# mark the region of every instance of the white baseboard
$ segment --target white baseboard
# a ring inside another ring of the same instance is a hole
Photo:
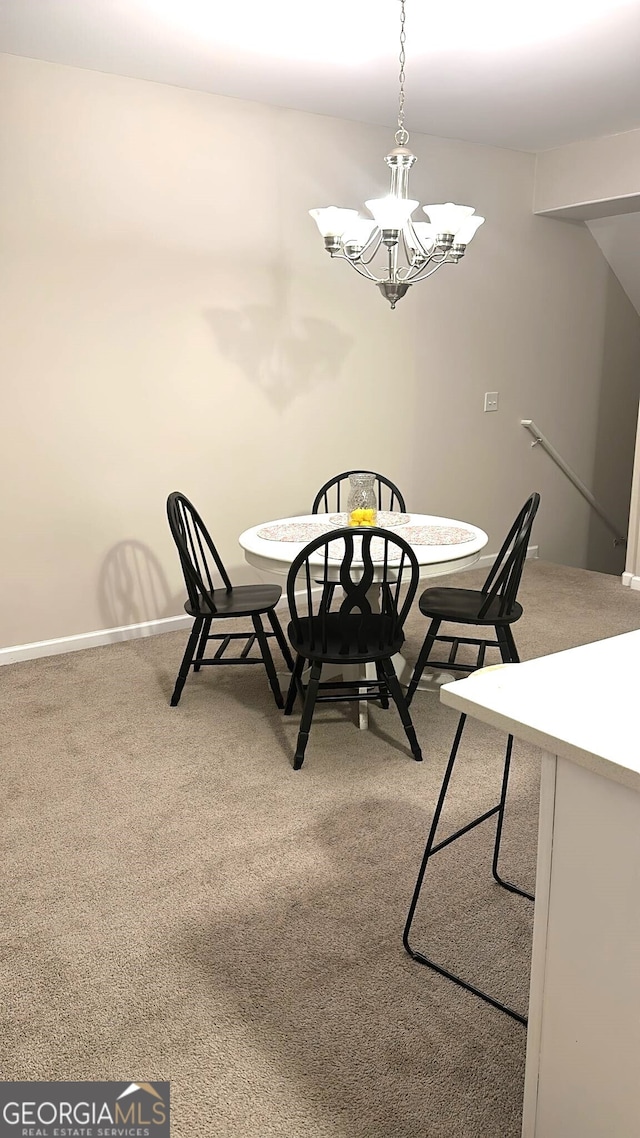
[[[621,579],[623,586],[629,587],[633,590],[640,591],[640,576],[631,573],[626,571],[622,574]]]
[[[131,625],[105,629],[32,643],[0,648],[0,666],[38,658],[104,646],[128,640],[141,638],[190,628],[193,620],[186,614],[157,619]],[[488,567],[493,563],[496,554],[481,556],[469,569]],[[530,546],[527,551],[527,559],[538,559],[538,546]],[[631,588],[640,589],[640,577],[632,577]],[[286,604],[286,594],[283,595],[277,606],[283,608]]]
[[[109,645],[119,642],[192,628],[192,619],[187,613],[166,618],[161,618],[131,625],[105,629],[37,642],[0,648],[0,666],[38,658]],[[278,604],[279,609],[286,606],[286,596],[284,593]]]
[[[496,558],[497,554],[482,555],[474,564],[467,567],[467,569],[471,570],[479,568],[487,568],[492,565]],[[539,559],[539,549],[538,545],[528,546],[526,557],[527,560],[535,559]]]
[[[137,624],[93,631],[70,636],[4,648],[0,648],[0,666],[37,658],[108,645],[127,640],[140,638],[190,628],[193,619],[186,614],[153,620]]]

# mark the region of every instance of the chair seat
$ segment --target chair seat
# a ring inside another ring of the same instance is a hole
[[[500,615],[500,600],[497,598],[491,601],[487,610],[482,617],[478,615],[487,597],[479,591],[443,587],[426,589],[419,599],[419,610],[426,616],[454,622],[493,626],[515,623],[523,613],[522,606],[516,601],[508,614]]]
[[[229,593],[224,589],[216,589],[210,595],[216,610],[214,614],[204,598],[200,595],[198,608],[188,600],[184,606],[186,612],[193,617],[208,617],[215,616],[216,618],[248,616],[269,611],[278,603],[282,594],[282,587],[275,585],[253,584],[233,587]]]
[[[296,652],[308,659],[329,663],[359,664],[387,658],[399,652],[404,642],[404,636],[401,630],[392,635],[392,623],[389,617],[373,614],[361,618],[359,614],[345,618],[337,613],[331,613],[325,619],[325,641],[323,645],[322,617],[311,617],[312,630],[308,617],[300,622],[301,637],[296,636],[295,624],[291,622],[288,627],[288,636]]]

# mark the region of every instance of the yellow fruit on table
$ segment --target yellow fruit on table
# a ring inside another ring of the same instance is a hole
[[[354,526],[375,526],[377,513],[376,509],[370,508],[361,508],[351,511],[349,518],[349,525]]]

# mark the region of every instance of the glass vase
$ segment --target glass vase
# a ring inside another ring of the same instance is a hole
[[[349,475],[350,489],[347,505],[348,525],[353,526],[375,526],[377,522],[377,500],[375,486],[375,475],[367,472],[357,472]]]

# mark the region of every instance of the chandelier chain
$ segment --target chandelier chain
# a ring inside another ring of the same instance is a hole
[[[472,207],[449,202],[421,207],[428,217],[428,223],[413,220],[412,215],[420,204],[410,196],[409,174],[417,159],[408,147],[409,134],[405,127],[406,0],[394,0],[400,5],[398,94],[396,144],[384,158],[390,172],[389,192],[384,196],[367,200],[366,204],[371,217],[361,217],[357,210],[332,205],[310,210],[324,241],[325,250],[330,256],[347,262],[359,275],[375,284],[393,309],[413,285],[427,279],[444,264],[458,264],[484,218],[477,215]]]
[[[399,146],[406,146],[409,138],[409,135],[404,126],[404,116],[405,92],[404,88],[405,80],[405,46],[406,40],[405,21],[406,17],[405,12],[405,0],[400,0],[401,8],[400,22],[399,83],[398,128],[395,138]]]

